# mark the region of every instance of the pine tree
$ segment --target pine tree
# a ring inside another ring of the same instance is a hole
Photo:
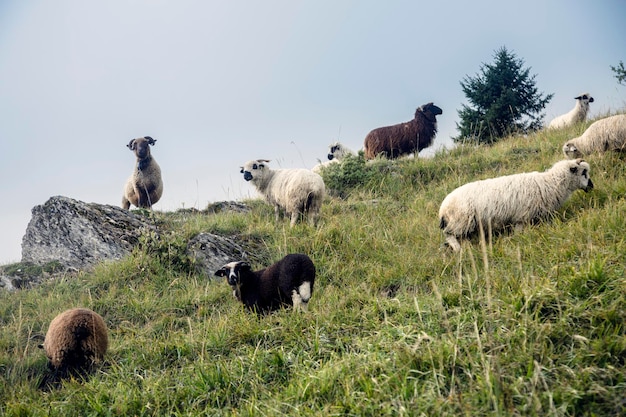
[[[460,122],[456,124],[460,135],[452,139],[456,142],[462,142],[493,143],[506,136],[513,133],[527,133],[541,128],[544,115],[541,113],[554,94],[543,95],[539,93],[535,85],[536,75],[530,75],[530,68],[523,68],[525,62],[514,54],[503,47],[495,52],[493,64],[481,64],[481,72],[474,77],[467,76],[460,83],[465,95],[470,102],[470,106],[463,104],[462,109],[458,111]]]

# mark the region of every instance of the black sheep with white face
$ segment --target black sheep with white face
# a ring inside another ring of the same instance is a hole
[[[296,309],[306,311],[313,289],[316,271],[313,262],[306,254],[289,254],[274,264],[258,271],[252,271],[250,264],[244,261],[230,262],[214,273],[217,277],[225,277],[233,289],[233,295],[250,310],[259,313],[265,313],[276,310],[283,306],[292,306]]]

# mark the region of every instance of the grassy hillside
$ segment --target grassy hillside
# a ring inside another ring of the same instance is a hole
[[[445,250],[436,212],[448,192],[467,181],[525,171],[544,170],[563,157],[559,151],[565,140],[581,133],[584,125],[569,130],[510,138],[492,147],[462,147],[433,157],[355,166],[346,173],[330,175],[327,181],[336,185],[339,176],[356,186],[340,190],[346,199],[327,199],[319,227],[275,225],[271,208],[259,201],[251,201],[252,214],[157,213],[163,232],[159,241],[148,236],[130,257],[73,278],[62,278],[28,291],[0,294],[0,415],[14,416],[157,415],[232,415],[236,416],[319,415],[397,416],[430,415],[616,415],[626,413],[626,197],[626,163],[620,154],[595,155],[588,158],[596,189],[586,194],[579,190],[550,221],[466,246],[459,256]],[[289,309],[259,319],[243,310],[224,281],[197,275],[184,253],[186,239],[201,231],[237,236],[268,263],[290,252],[307,252],[317,265],[318,275],[308,314],[293,314]],[[111,333],[107,365],[85,382],[71,380],[49,393],[36,389],[47,363],[36,336],[44,333],[53,316],[74,305],[92,308],[104,317]]]

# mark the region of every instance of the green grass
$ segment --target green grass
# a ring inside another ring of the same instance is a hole
[[[438,208],[445,195],[464,182],[505,174],[545,169],[561,158],[560,148],[566,139],[578,135],[586,126],[580,125],[568,130],[510,138],[490,147],[463,147],[437,153],[434,157],[367,164],[353,160],[346,187],[341,184],[342,172],[325,173],[341,198],[327,198],[319,226],[274,224],[272,208],[255,199],[250,213],[157,213],[162,237],[146,236],[132,255],[119,262],[101,264],[92,272],[46,282],[35,289],[0,294],[0,415],[15,416],[153,416],[219,416],[334,415],[381,416],[460,415],[600,416],[626,414],[626,367],[626,164],[622,155],[612,154],[588,156],[596,189],[589,193],[577,192],[551,219],[518,232],[464,244],[460,255],[442,248],[443,237],[438,227]],[[187,239],[202,231],[236,236],[257,254],[257,268],[292,252],[308,253],[319,270],[308,314],[285,310],[259,318],[242,310],[225,282],[197,272],[184,250]],[[67,380],[60,388],[46,393],[36,389],[46,370],[46,358],[37,345],[54,315],[76,305],[92,308],[104,317],[111,335],[106,364],[86,381]]]

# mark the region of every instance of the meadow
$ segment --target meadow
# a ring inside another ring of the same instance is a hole
[[[438,223],[438,207],[448,192],[469,181],[524,171],[543,171],[562,158],[561,147],[566,140],[580,134],[591,122],[560,131],[543,131],[527,136],[512,136],[492,146],[463,146],[438,152],[432,157],[377,162],[368,166],[356,158],[344,169],[326,173],[325,180],[341,197],[326,198],[318,227],[273,222],[273,209],[259,200],[249,200],[252,212],[207,214],[184,211],[152,214],[160,226],[161,237],[147,236],[131,255],[121,261],[101,264],[93,271],[61,277],[32,289],[0,294],[0,415],[9,416],[484,416],[517,415],[540,416],[599,416],[626,415],[626,162],[623,155],[613,153],[588,156],[595,189],[588,193],[579,191],[550,219],[514,232],[465,243],[459,255],[447,250]],[[201,231],[233,237],[254,251],[259,268],[295,251],[308,254],[318,267],[315,288],[307,314],[283,310],[261,317],[246,312],[224,280],[197,273],[185,252],[186,239]],[[86,380],[70,379],[56,389],[44,391],[37,388],[46,370],[46,357],[38,345],[54,315],[74,306],[89,307],[102,315],[109,329],[110,346],[105,365]]]

